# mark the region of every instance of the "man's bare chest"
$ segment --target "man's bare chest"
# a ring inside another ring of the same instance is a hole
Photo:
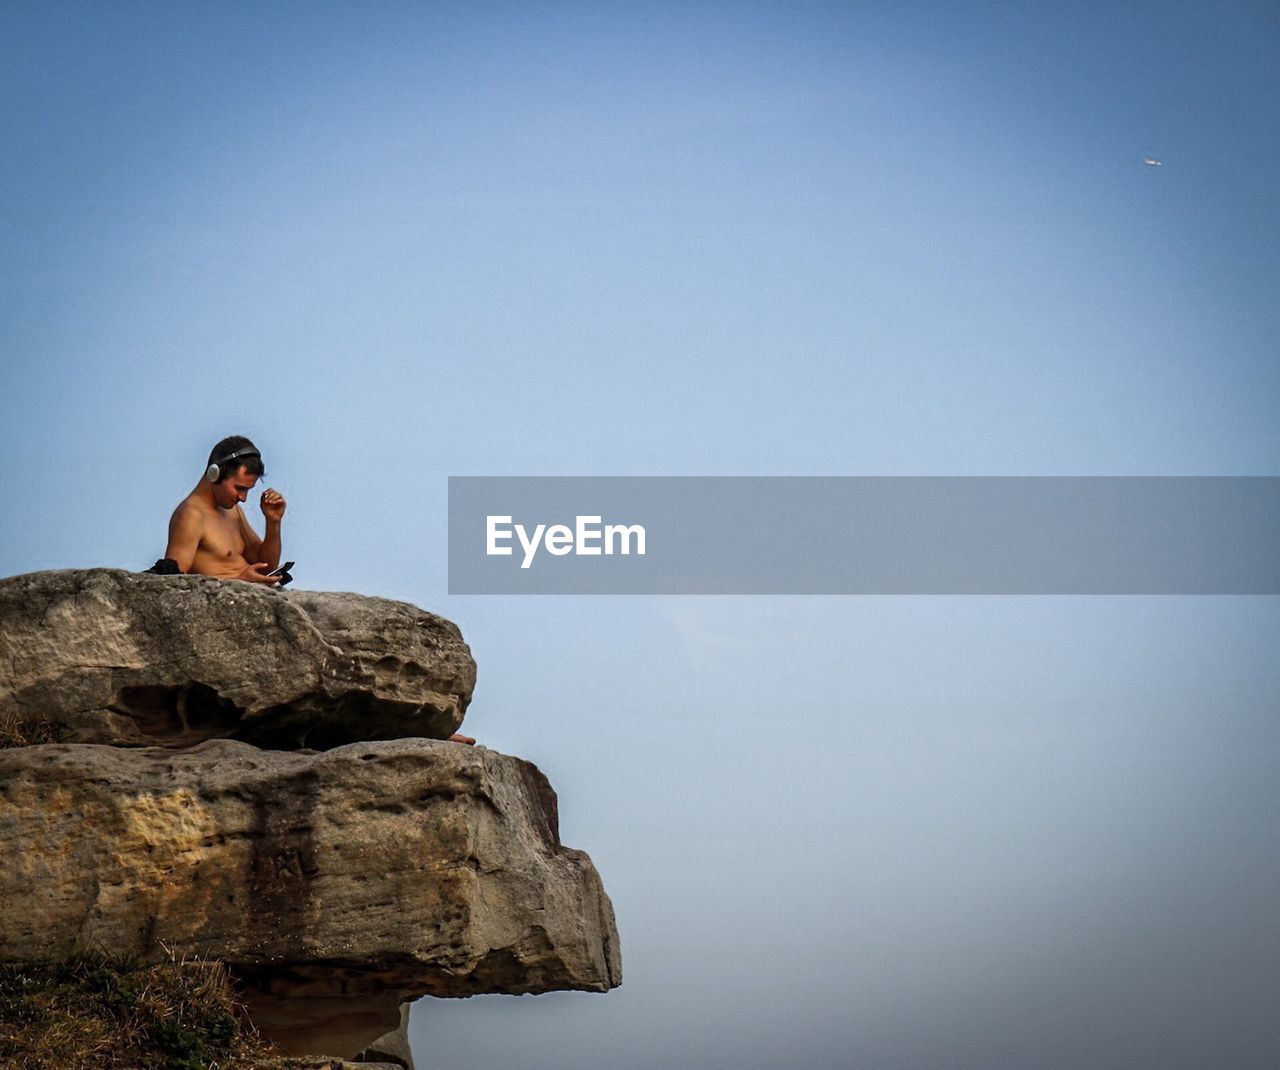
[[[245,544],[238,520],[234,512],[219,510],[218,514],[209,516],[203,530],[199,550],[220,557],[243,555]]]

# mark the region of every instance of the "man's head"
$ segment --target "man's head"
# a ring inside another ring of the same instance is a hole
[[[259,477],[265,474],[265,468],[259,453],[251,441],[243,436],[228,436],[215,445],[209,456],[206,478],[213,484],[212,491],[215,500],[221,508],[230,508],[239,502],[243,502]]]

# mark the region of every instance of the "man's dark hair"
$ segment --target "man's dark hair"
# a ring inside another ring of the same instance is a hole
[[[207,464],[212,465],[240,450],[254,450],[252,454],[235,458],[223,471],[219,482],[231,475],[238,473],[242,467],[251,475],[260,477],[265,475],[265,466],[253,443],[245,436],[233,435],[223,439],[216,444],[211,451]]]

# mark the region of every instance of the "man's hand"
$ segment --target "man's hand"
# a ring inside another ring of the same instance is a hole
[[[264,570],[268,570],[272,567],[268,563],[256,562],[245,567],[235,578],[243,581],[275,585],[280,582],[280,577],[267,575]]]
[[[273,488],[269,488],[263,492],[260,501],[260,508],[265,518],[270,522],[279,523],[283,517],[287,504],[283,496]]]

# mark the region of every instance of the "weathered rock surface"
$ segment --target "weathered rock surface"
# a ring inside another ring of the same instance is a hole
[[[611,906],[588,856],[559,844],[556,796],[536,766],[486,749],[424,739],[346,745],[316,755],[265,751],[238,741],[212,739],[187,750],[55,744],[0,750],[0,903],[0,959],[58,958],[90,945],[156,962],[175,952],[224,960],[250,991],[250,1012],[263,1032],[288,1050],[352,1056],[399,1023],[401,1002],[423,995],[462,996],[483,992],[602,991],[621,983],[618,941]],[[62,614],[107,596],[122,581],[110,574],[75,595],[56,595],[49,612]],[[290,602],[266,603],[291,621]],[[89,661],[89,634],[84,633],[80,658]],[[187,598],[210,597],[194,583]]]
[[[195,576],[156,576],[109,569],[44,571],[0,580],[0,720],[52,725],[66,741],[126,745],[189,746],[210,738],[235,738],[274,748],[325,748],[362,740],[414,737],[446,738],[459,728],[475,685],[475,663],[455,624],[405,603],[351,594],[273,590],[260,585]]]
[[[408,1033],[410,1013],[410,1005],[405,1003],[400,1006],[400,1022],[398,1027],[380,1037],[360,1052],[358,1057],[362,1063],[398,1067],[402,1070],[415,1070]]]
[[[163,577],[96,569],[37,573],[0,581],[0,739],[9,744],[64,740],[0,750],[0,904],[0,961],[61,958],[91,948],[152,963],[179,954],[222,960],[237,977],[261,1033],[290,1052],[372,1060],[411,1070],[405,1002],[418,997],[610,989],[622,980],[612,908],[588,856],[559,844],[555,794],[535,766],[516,758],[441,741],[459,727],[475,686],[475,665],[456,625],[404,603],[350,594],[287,592],[203,577]]]

